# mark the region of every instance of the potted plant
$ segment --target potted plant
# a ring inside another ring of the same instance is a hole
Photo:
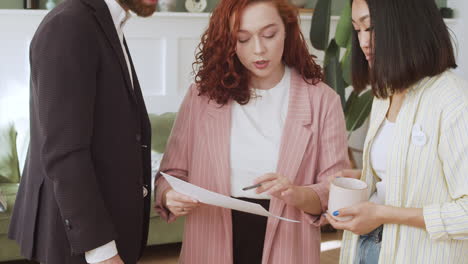
[[[351,136],[351,134],[362,126],[370,114],[373,98],[372,91],[370,90],[359,93],[353,90],[347,98],[345,94],[345,88],[352,84],[351,77],[351,50],[352,38],[351,5],[350,1],[346,1],[338,23],[334,38],[329,41],[332,0],[319,0],[316,4],[311,23],[310,38],[313,47],[318,50],[325,50],[325,55],[324,64],[325,82],[337,92],[340,96],[345,117],[348,134],[348,140]],[[349,149],[350,159],[354,168],[356,166],[351,149]],[[342,48],[346,50],[343,57],[340,56]]]

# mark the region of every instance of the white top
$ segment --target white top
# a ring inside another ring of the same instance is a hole
[[[126,22],[131,17],[130,13],[124,10],[116,0],[104,0],[108,7],[112,17],[120,42],[124,55],[126,61],[130,79],[133,87],[133,80],[131,68],[128,55],[125,48],[123,41],[123,28]],[[85,258],[88,263],[95,263],[104,261],[113,257],[118,254],[118,253],[115,241],[113,240],[95,249],[85,252]]]
[[[385,119],[384,123],[382,124],[377,133],[371,148],[370,158],[372,167],[381,181],[376,183],[376,192],[371,195],[370,201],[379,204],[385,204],[385,190],[386,188],[385,183],[387,168],[387,164],[388,154],[394,141],[394,136],[395,124]]]
[[[274,87],[268,90],[255,89],[255,93],[259,96],[251,99],[247,105],[241,105],[236,102],[233,103],[232,113],[230,147],[231,181],[231,195],[234,197],[243,197],[259,199],[270,199],[269,195],[263,194],[259,195],[255,193],[255,188],[244,192],[242,188],[253,185],[253,180],[267,173],[276,172],[277,168],[277,164],[284,124],[287,115],[291,74],[290,69],[286,67],[282,80]]]
[[[126,23],[131,17],[131,16],[130,12],[124,10],[121,5],[116,1],[118,0],[104,0],[108,7],[112,17],[120,42],[126,62],[132,86],[133,88],[133,78],[129,58],[125,48],[123,40],[124,40],[123,30]]]

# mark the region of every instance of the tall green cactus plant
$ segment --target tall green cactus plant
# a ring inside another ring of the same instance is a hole
[[[330,31],[331,12],[332,0],[319,0],[317,1],[312,19],[310,34],[310,39],[313,47],[318,50],[325,50],[325,55],[324,64],[325,82],[337,92],[341,98],[347,129],[350,133],[361,127],[369,115],[371,110],[373,97],[371,91],[367,91],[360,94],[354,91],[350,95],[346,101],[345,94],[345,88],[351,85],[351,48],[352,38],[351,5],[349,0],[344,0],[346,3],[342,11],[337,27],[334,38],[329,41]],[[341,49],[346,49],[345,55],[341,58]]]

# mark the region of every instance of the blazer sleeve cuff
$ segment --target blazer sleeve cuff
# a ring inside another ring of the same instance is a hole
[[[171,188],[169,184],[164,178],[165,177],[159,177],[159,178],[156,182],[156,190],[155,194],[156,194],[155,208],[154,208],[159,215],[165,220],[169,223],[173,222],[175,221],[177,217],[168,210],[162,203],[163,200],[162,197],[166,190],[170,189]]]
[[[96,263],[104,261],[109,259],[117,255],[118,253],[115,241],[114,240],[110,242],[95,249],[85,252],[85,258],[87,263]]]
[[[430,239],[435,240],[444,240],[449,239],[449,237],[442,219],[441,214],[441,206],[438,204],[434,204],[423,207],[423,214],[427,232],[429,233]]]
[[[319,184],[314,184],[309,186],[317,195],[320,201],[321,209],[321,214],[319,215],[313,215],[306,213],[304,213],[310,224],[311,224],[318,227],[326,223],[326,219],[323,215],[323,213],[325,213],[328,208],[328,201],[329,189],[327,185],[328,184],[321,183],[317,183]]]

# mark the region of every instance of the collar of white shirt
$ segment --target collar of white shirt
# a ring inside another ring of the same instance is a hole
[[[126,11],[118,2],[118,0],[104,0],[107,5],[112,17],[116,30],[118,37],[120,41],[129,73],[132,87],[133,87],[133,79],[130,61],[126,49],[124,45],[123,28],[125,24],[131,16],[129,11]]]
[[[104,0],[108,7],[112,17],[115,26],[119,34],[120,35],[122,31],[125,24],[131,16],[130,12],[125,10],[118,2],[118,0]]]

